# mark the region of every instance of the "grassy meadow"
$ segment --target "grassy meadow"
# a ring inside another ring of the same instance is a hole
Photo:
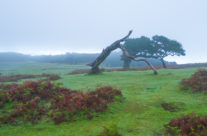
[[[0,65],[0,73],[3,75],[21,74],[40,74],[44,73],[53,74],[65,74],[72,71],[76,69],[86,69],[90,67],[83,65],[70,65],[62,64],[48,63],[30,62],[1,62]]]
[[[110,104],[109,108],[105,112],[99,113],[91,120],[79,116],[76,121],[66,122],[56,125],[52,122],[41,122],[34,125],[30,124],[10,125],[0,125],[0,136],[95,136],[102,131],[104,126],[112,122],[116,124],[120,133],[124,136],[160,136],[163,130],[163,126],[169,122],[173,118],[179,117],[185,114],[194,112],[198,115],[203,116],[207,115],[207,95],[200,93],[193,93],[186,91],[181,91],[179,83],[183,78],[189,77],[200,68],[172,69],[162,69],[158,70],[158,75],[153,75],[152,71],[148,70],[144,71],[124,71],[104,72],[99,75],[89,75],[85,74],[69,75],[65,74],[76,69],[89,68],[81,65],[77,66],[73,66],[62,64],[30,63],[24,64],[26,63],[6,63],[0,64],[0,72],[2,75],[21,74],[31,74],[52,73],[59,74],[62,78],[53,82],[62,83],[62,86],[77,90],[86,91],[94,89],[101,86],[110,85],[122,91],[124,98],[123,102],[117,102]],[[175,112],[171,112],[164,109],[161,105],[163,103],[171,103],[180,109]]]

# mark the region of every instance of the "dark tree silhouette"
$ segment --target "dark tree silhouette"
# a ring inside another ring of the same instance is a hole
[[[183,45],[178,42],[174,40],[171,40],[163,36],[159,36],[157,35],[152,37],[153,44],[156,51],[153,56],[158,59],[162,62],[164,68],[166,68],[166,64],[165,63],[164,58],[168,56],[185,56],[185,51],[182,47],[182,46]]]
[[[154,65],[152,65],[145,59],[135,59],[137,58],[129,54],[125,48],[124,49],[123,45],[120,45],[120,49],[123,51],[124,55],[131,59],[135,61],[143,61],[153,70],[155,75],[157,75],[158,74],[156,70],[153,66]]]
[[[130,54],[133,56],[137,57],[152,58],[153,54],[153,52],[156,52],[152,50],[155,49],[151,46],[153,45],[151,40],[148,38],[143,36],[139,38],[129,39],[128,38],[123,46],[129,53]],[[131,61],[132,60],[123,54],[120,59],[124,61],[123,67],[125,68],[129,68]]]
[[[151,41],[149,38],[143,36],[139,38],[131,39],[126,40],[125,44],[123,45],[126,50],[132,55],[136,57],[148,58],[152,58],[159,59],[162,63],[163,67],[166,68],[166,64],[165,63],[164,58],[168,56],[175,56],[173,55],[182,56],[180,55],[184,56],[185,55],[185,51],[180,43],[174,40],[171,40],[163,36],[156,36],[158,35],[154,36],[153,37]],[[123,54],[120,59],[124,61],[123,67],[128,68],[131,62],[131,61],[128,57]]]
[[[124,37],[121,39],[116,41],[109,46],[105,48],[107,49],[103,49],[102,53],[96,58],[96,60],[89,64],[88,65],[92,67],[91,72],[93,74],[101,73],[100,72],[99,65],[108,57],[113,50],[115,50],[120,47],[120,43],[123,42],[131,35],[132,31],[131,29],[128,34]]]

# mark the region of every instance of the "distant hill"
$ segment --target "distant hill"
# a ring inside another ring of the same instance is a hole
[[[99,54],[97,53],[90,54],[84,53],[68,53],[60,55],[43,55],[35,56],[27,55],[19,53],[11,52],[0,52],[0,63],[3,62],[27,62],[31,61],[36,62],[58,63],[61,63],[75,65],[85,65],[93,61]],[[120,60],[121,52],[114,52],[103,62],[102,66],[107,67],[122,67],[123,63],[124,62]],[[132,62],[131,65],[133,67],[141,66],[145,66],[146,64],[143,62]],[[147,59],[154,65],[161,65],[161,63],[159,60],[153,59]],[[176,62],[165,62],[168,64],[176,64]]]
[[[5,62],[12,61],[10,62],[16,61],[14,62],[23,61],[28,61],[32,58],[31,57],[30,55],[26,55],[18,53],[12,52],[0,52],[0,62]]]

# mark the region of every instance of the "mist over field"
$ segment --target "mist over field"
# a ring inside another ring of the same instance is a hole
[[[0,136],[207,136],[207,27],[207,0],[105,0],[101,1],[95,0],[0,0]]]
[[[206,9],[207,2],[204,0],[192,1],[194,0],[172,0],[168,1],[162,0],[155,1],[151,0],[131,0],[127,1],[113,0],[114,1],[107,0],[103,1],[89,0],[84,1],[76,0],[51,0],[33,0],[29,1],[25,0],[12,0],[8,1],[0,1],[0,52],[16,52],[35,55],[58,54],[63,54],[67,52],[88,53],[100,53],[104,47],[105,48],[113,42],[126,34],[129,30],[133,29],[134,30],[130,38],[136,38],[142,36],[152,37],[154,35],[162,35],[178,41],[182,43],[183,47],[186,51],[186,57],[167,57],[167,61],[175,61],[178,63],[191,63],[206,62],[207,57],[205,52],[207,43],[206,34],[207,36],[207,20],[206,16],[207,8]]]

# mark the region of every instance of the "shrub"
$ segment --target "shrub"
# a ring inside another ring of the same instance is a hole
[[[3,76],[0,75],[0,82],[16,82],[22,79],[26,79],[37,78],[43,77],[48,79],[49,80],[56,80],[60,79],[60,76],[56,74],[48,74],[42,73],[44,74],[36,75],[29,74],[17,75]]]
[[[199,71],[194,73],[191,77],[187,79],[183,79],[181,82],[182,88],[184,90],[192,90],[192,92],[196,92],[205,91],[207,92],[207,70],[199,70]]]
[[[59,124],[63,122],[67,121],[66,116],[64,113],[59,112],[59,114],[57,111],[55,114],[54,112],[51,116],[51,117],[53,120],[55,124]]]
[[[50,81],[27,81],[22,84],[0,85],[0,107],[3,108],[6,103],[12,104],[12,109],[7,111],[4,114],[0,111],[0,123],[17,123],[17,121],[28,121],[34,123],[38,122],[44,116],[50,117],[56,124],[58,124],[65,121],[69,121],[72,117],[81,113],[85,115],[90,119],[94,118],[91,113],[94,112],[102,112],[106,110],[109,103],[114,102],[116,96],[122,96],[121,91],[120,91],[109,86],[101,87],[103,88],[98,88],[94,91],[89,91],[85,93],[78,91],[62,87],[58,84],[51,83]]]
[[[165,127],[165,131],[167,135],[168,134],[172,136],[182,135],[183,136],[206,136],[207,132],[207,117],[200,118],[202,117],[198,116],[196,116],[193,112],[192,114],[186,115],[180,118],[176,119],[172,119],[169,124],[168,123]]]
[[[52,74],[48,76],[48,80],[59,80],[60,78],[60,76],[56,74]]]
[[[162,108],[166,110],[166,111],[175,112],[179,111],[181,109],[175,104],[177,103],[167,103],[165,102],[161,104]]]
[[[111,122],[111,123],[105,126],[104,129],[98,136],[121,136],[118,131],[116,124],[113,122]]]
[[[81,112],[87,115],[88,117],[88,119],[92,119],[94,117],[89,113],[94,112],[102,112],[106,110],[107,108],[108,103],[110,103],[114,101],[115,96],[122,96],[121,92],[120,91],[109,86],[104,86],[106,87],[98,88],[94,91],[90,91],[86,93],[80,92],[72,92],[68,94],[64,94],[57,96],[55,96],[51,103],[51,107],[50,107],[53,112],[61,112],[66,113],[64,112],[70,113],[68,116],[74,115]]]

